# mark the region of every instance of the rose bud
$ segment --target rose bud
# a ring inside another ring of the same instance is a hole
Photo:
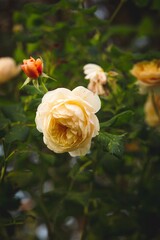
[[[43,70],[43,63],[41,59],[39,58],[36,59],[36,61],[33,57],[29,57],[31,58],[26,60],[26,59],[23,60],[23,64],[21,66],[22,69],[27,76],[32,79],[37,79],[41,74],[42,76]]]

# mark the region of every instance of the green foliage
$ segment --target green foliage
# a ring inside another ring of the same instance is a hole
[[[12,182],[12,184],[14,184],[22,188],[27,185],[32,176],[32,172],[28,171],[14,171],[12,172],[13,171],[9,172],[6,178],[6,180]]]
[[[100,133],[97,138],[98,138],[98,140],[105,148],[106,149],[111,153],[117,155],[117,156],[121,156],[123,153],[123,140],[126,134],[117,135],[113,134],[100,132]]]
[[[8,133],[7,135],[6,133],[5,139],[6,143],[11,143],[15,141],[22,141],[22,142],[26,140],[28,133],[28,129],[29,131],[28,127],[21,125],[17,125],[19,126],[13,126]]]
[[[140,7],[144,7],[148,5],[149,1],[150,0],[134,0],[135,3]]]
[[[0,112],[0,120],[1,118],[0,124],[0,128],[1,130],[4,129],[9,125],[10,121],[10,120],[6,118],[2,112]]]
[[[152,8],[153,6],[153,9],[159,10],[160,8],[160,2],[158,0],[154,0],[152,4],[153,4]]]
[[[113,125],[115,127],[124,126],[122,125],[130,121],[133,116],[133,111],[129,110],[127,111],[125,111],[116,115],[112,118],[106,122],[104,122],[100,124],[101,126],[101,128],[105,128],[109,127]]]

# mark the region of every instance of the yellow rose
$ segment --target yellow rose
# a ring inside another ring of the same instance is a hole
[[[160,126],[160,116],[159,118],[160,114],[160,97],[159,95],[155,95],[154,98],[154,102],[153,104],[153,99],[151,95],[149,95],[144,108],[145,116],[145,120],[148,125],[152,127]],[[154,105],[155,103],[155,107]]]
[[[136,77],[138,81],[137,84],[139,85],[141,94],[142,93],[146,93],[151,90],[158,91],[160,91],[160,60],[154,60],[150,61],[143,61],[138,63],[134,65],[131,71],[130,71],[132,75]]]
[[[55,90],[47,92],[42,99],[41,103],[38,107],[35,120],[38,131],[43,132],[43,139],[48,148],[53,151],[57,153],[69,152],[71,156],[76,156],[85,155],[89,151],[91,143],[91,139],[97,135],[99,131],[99,123],[98,119],[95,114],[99,110],[101,105],[100,100],[98,96],[87,89],[81,86],[80,86],[71,91],[67,89],[63,88],[59,88]]]
[[[20,67],[21,66],[17,66],[14,60],[10,57],[4,57],[0,58],[0,84],[7,82],[9,80],[19,74],[20,70],[21,70]]]

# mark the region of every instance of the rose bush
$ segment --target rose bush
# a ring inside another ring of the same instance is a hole
[[[35,120],[38,130],[43,133],[43,137],[44,141],[48,148],[57,153],[69,152],[71,156],[76,156],[85,155],[89,151],[91,143],[91,139],[97,135],[99,131],[99,123],[98,119],[95,114],[99,110],[101,105],[99,97],[84,87],[80,86],[71,91],[67,89],[63,88],[59,88],[55,90],[47,92],[42,99],[42,103],[38,107]]]
[[[158,20],[160,8],[159,0],[147,1],[138,0],[124,1],[83,0],[69,1],[60,0],[44,1],[16,0],[18,1],[0,1],[6,3],[0,8],[1,44],[1,56],[12,56],[16,62],[21,62],[25,57],[24,70],[29,76],[20,74],[14,80],[0,86],[0,212],[0,240],[43,240],[63,239],[112,240],[156,240],[160,239],[160,193],[159,189],[160,171],[160,136],[158,114],[159,105],[156,98],[159,89],[158,80],[159,64],[149,64],[151,59],[160,59],[159,44]],[[147,96],[140,95],[137,91],[134,77],[129,74],[135,63],[143,60],[143,67],[137,67],[138,82],[149,92],[150,99],[147,101],[151,108],[147,108],[144,116],[144,106]],[[154,117],[158,123],[153,127],[148,126],[147,117]],[[39,66],[43,68],[43,72],[38,70],[36,65],[38,56],[42,56],[39,61]],[[83,71],[83,65],[91,62],[99,64],[86,66],[84,76]],[[19,23],[22,27],[20,31],[15,31],[14,26]],[[101,104],[94,92],[100,95],[102,108],[96,114]],[[9,69],[8,65],[4,64],[3,71]],[[85,154],[85,157],[71,157]],[[5,76],[0,71],[0,78]],[[61,152],[64,154],[57,154],[53,152]],[[145,81],[141,78],[144,73]],[[106,18],[102,18],[106,11]],[[37,125],[38,131],[35,124],[35,116]],[[57,81],[52,81],[52,77]],[[147,83],[149,77],[150,83]]]

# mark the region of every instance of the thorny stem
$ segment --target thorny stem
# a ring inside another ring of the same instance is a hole
[[[126,0],[120,0],[120,1],[117,7],[113,13],[109,21],[110,25],[118,13],[122,6]]]

